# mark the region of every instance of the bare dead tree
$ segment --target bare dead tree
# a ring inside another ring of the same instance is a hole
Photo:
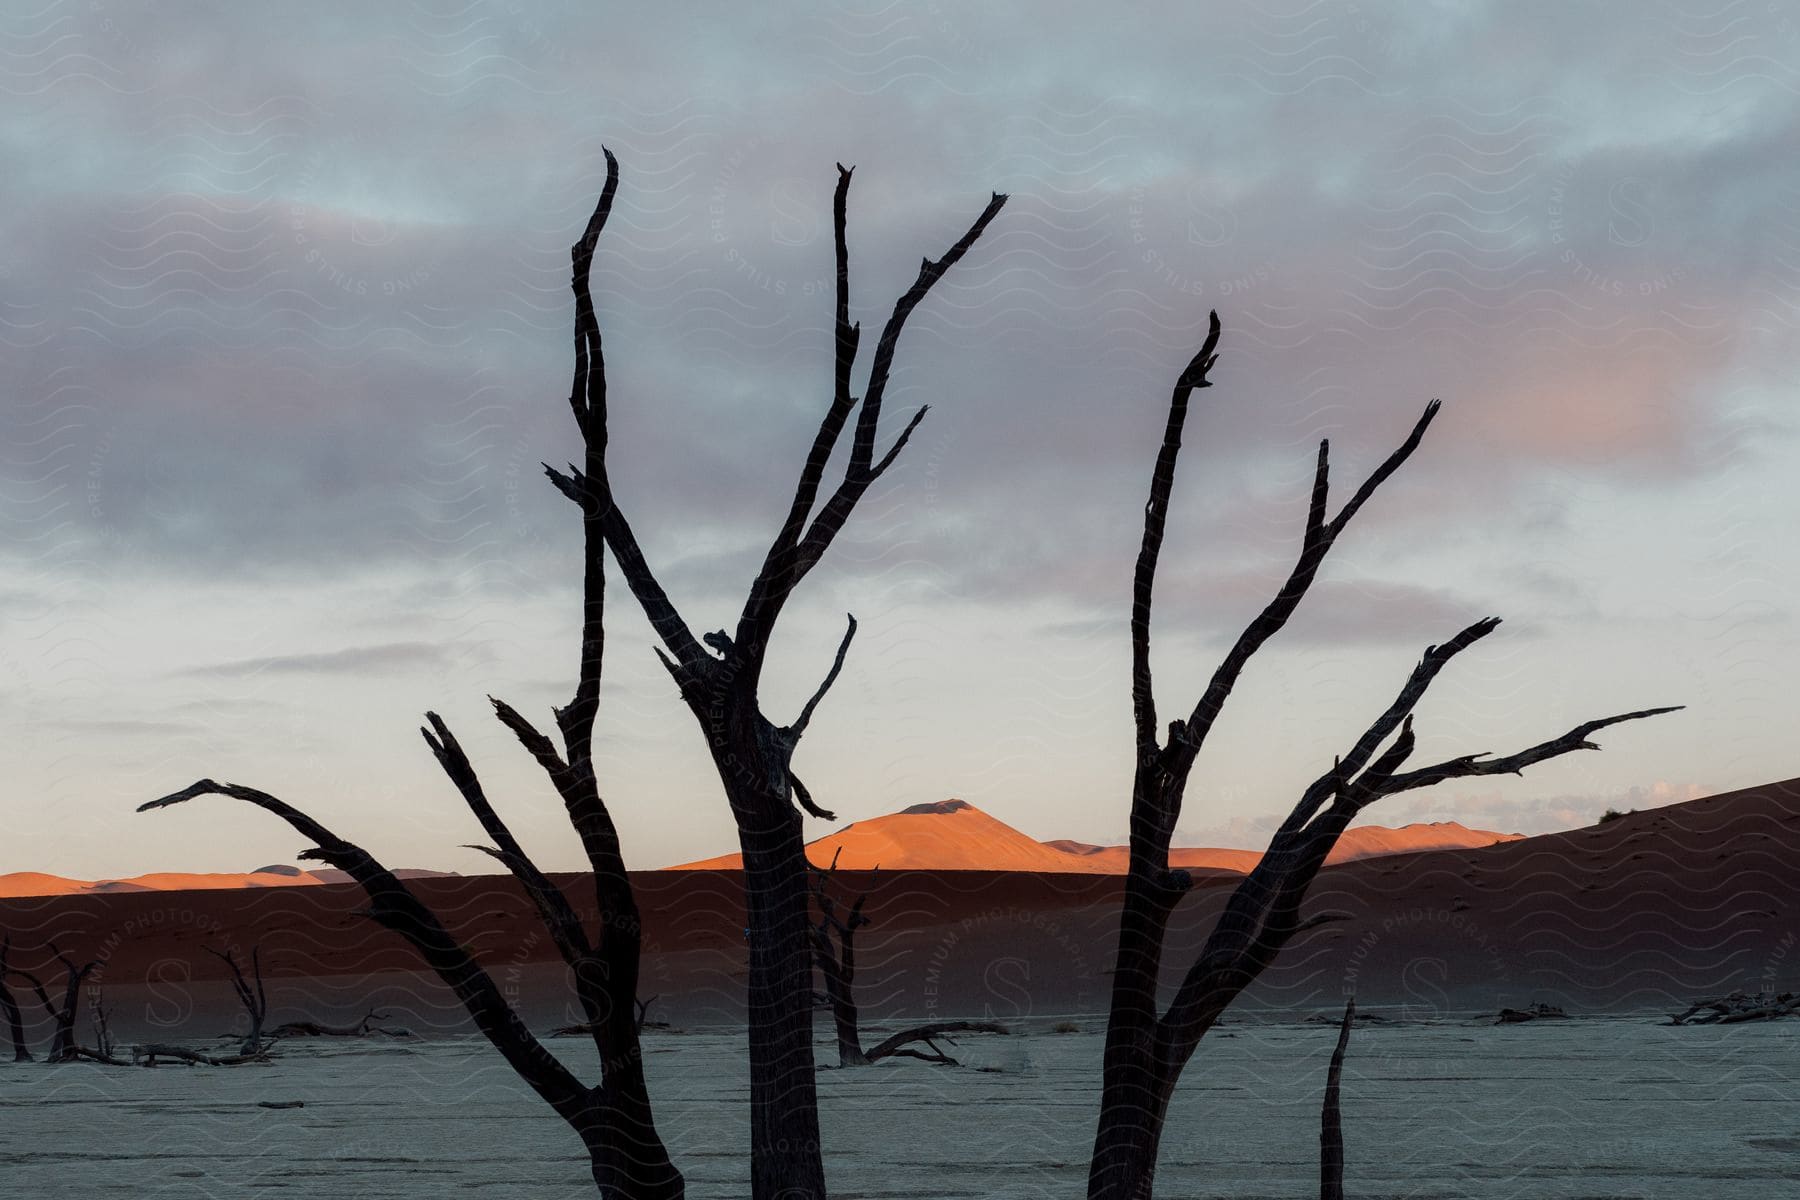
[[[64,991],[61,1006],[53,1004],[45,984],[33,973],[14,968],[13,973],[28,980],[53,1024],[53,1040],[46,1062],[59,1063],[75,1061],[80,1055],[74,1026],[79,1012],[80,990],[88,975],[99,965],[95,960],[79,965],[51,943],[49,948],[66,971]]]
[[[858,929],[871,923],[862,911],[868,895],[859,896],[841,918],[830,892],[841,850],[841,846],[829,867],[816,870],[812,890],[812,897],[819,916],[812,926],[815,961],[825,984],[826,996],[834,1017],[840,1067],[865,1066],[870,1061],[861,1047],[859,1013],[852,986],[855,972],[855,934]]]
[[[591,936],[569,899],[528,856],[489,801],[471,763],[444,721],[430,712],[422,736],[493,844],[474,847],[497,859],[520,882],[566,966],[602,1064],[599,1085],[584,1085],[536,1039],[473,956],[401,881],[359,846],[337,836],[304,813],[264,791],[205,779],[142,808],[157,808],[211,793],[239,799],[277,815],[315,843],[302,857],[326,862],[348,873],[366,891],[374,918],[409,941],[457,995],[479,1028],[519,1075],[577,1132],[588,1152],[596,1186],[607,1200],[680,1200],[685,1186],[655,1128],[634,1007],[640,970],[642,924],[613,819],[599,792],[592,753],[604,652],[604,552],[619,520],[605,502],[604,382],[597,329],[587,285],[595,243],[609,215],[617,185],[617,164],[607,151],[607,180],[594,214],[571,252],[577,305],[575,383],[570,399],[586,447],[585,466],[549,475],[581,507],[584,533],[583,600],[578,679],[572,702],[552,713],[562,740],[561,748],[510,705],[490,697],[496,715],[546,773],[565,808],[592,871],[600,928]],[[642,557],[631,544],[615,551],[635,589],[643,584]]]
[[[108,1011],[105,1004],[102,988],[95,986],[90,993],[90,1014],[95,1042],[95,1048],[104,1059],[113,1059],[115,1052],[115,1044],[110,1028]]]
[[[260,966],[260,947],[253,947],[251,954],[251,977],[247,979],[230,948],[220,950],[202,947],[210,954],[224,962],[231,972],[231,985],[250,1022],[249,1032],[242,1045],[240,1053],[246,1056],[259,1055],[263,1050],[263,1028],[268,1008],[267,998]]]
[[[1344,1200],[1344,1146],[1341,1121],[1340,1092],[1343,1065],[1355,1015],[1354,998],[1347,1001],[1335,1048],[1329,1065],[1321,1118],[1321,1200]]]
[[[841,1068],[864,1066],[888,1057],[912,1057],[944,1065],[960,1065],[936,1044],[939,1039],[954,1044],[948,1035],[959,1033],[1007,1034],[1007,1026],[993,1022],[960,1020],[927,1024],[899,1031],[866,1052],[861,1045],[859,1008],[854,993],[856,931],[872,923],[862,910],[869,896],[861,894],[841,917],[832,893],[841,846],[828,867],[815,869],[811,895],[819,916],[812,926],[815,961],[826,985],[826,998],[834,1017]],[[911,1048],[918,1044],[927,1046],[924,1051]]]
[[[11,972],[8,963],[10,952],[10,935],[0,940],[0,1011],[6,1019],[13,1048],[15,1062],[33,1061],[26,1043],[21,1009],[6,979]]]
[[[763,714],[757,694],[769,642],[788,599],[832,544],[869,488],[887,472],[925,415],[925,407],[913,414],[883,454],[876,447],[892,361],[907,319],[941,277],[965,255],[1006,202],[998,193],[941,259],[923,259],[913,284],[896,302],[875,348],[863,395],[854,394],[852,377],[861,328],[850,320],[845,208],[852,172],[840,165],[834,200],[836,287],[834,392],[803,465],[790,507],[763,560],[732,633],[721,630],[696,638],[653,571],[613,490],[606,464],[608,401],[602,341],[587,280],[596,241],[609,213],[618,172],[609,153],[607,187],[575,255],[576,367],[571,406],[587,447],[585,467],[543,468],[559,489],[583,508],[590,530],[599,529],[661,644],[657,651],[704,735],[737,827],[744,863],[749,939],[748,1001],[751,1090],[751,1200],[817,1200],[825,1195],[812,1047],[812,957],[802,813],[829,819],[792,769],[792,759],[809,720],[836,677],[856,628],[852,617],[830,672],[792,724],[778,725]],[[821,501],[827,466],[855,415],[841,480]]]
[[[1148,1200],[1162,1131],[1174,1085],[1202,1038],[1236,997],[1260,975],[1295,935],[1332,917],[1302,918],[1300,908],[1309,886],[1343,831],[1357,815],[1381,798],[1456,778],[1519,773],[1527,766],[1594,746],[1589,735],[1613,725],[1675,710],[1661,707],[1586,722],[1557,737],[1507,756],[1473,754],[1403,770],[1414,748],[1413,711],[1436,676],[1455,656],[1494,630],[1499,620],[1483,619],[1426,652],[1389,706],[1347,752],[1305,790],[1253,871],[1237,886],[1198,956],[1188,967],[1166,1012],[1158,1009],[1165,932],[1170,916],[1193,882],[1187,871],[1169,869],[1168,854],[1191,769],[1240,672],[1258,649],[1286,624],[1350,519],[1417,448],[1440,406],[1432,400],[1405,441],[1362,484],[1335,517],[1327,517],[1329,442],[1321,441],[1298,561],[1277,594],[1236,639],[1187,718],[1169,722],[1166,741],[1159,741],[1150,662],[1150,623],[1153,586],[1191,394],[1208,386],[1221,327],[1214,312],[1204,344],[1180,375],[1173,390],[1163,442],[1155,463],[1135,572],[1131,624],[1136,747],[1129,857],[1104,1057],[1102,1101],[1090,1171],[1089,1200]]]

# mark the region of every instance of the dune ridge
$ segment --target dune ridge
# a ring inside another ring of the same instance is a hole
[[[821,867],[836,861],[845,870],[963,870],[1122,875],[1127,871],[1128,853],[1126,846],[1102,846],[1063,839],[1039,841],[961,799],[915,805],[890,815],[859,821],[807,844],[809,860]],[[1522,835],[1472,829],[1456,822],[1436,822],[1399,827],[1360,826],[1347,830],[1327,861],[1329,865],[1373,857],[1442,850],[1473,849],[1522,839]],[[1262,857],[1259,850],[1198,847],[1171,849],[1170,866],[1191,870],[1248,873]],[[740,870],[741,855],[729,854],[672,866],[668,870]]]

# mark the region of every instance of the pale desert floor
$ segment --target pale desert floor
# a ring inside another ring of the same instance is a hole
[[[1800,1173],[1800,1022],[1726,1028],[1666,1028],[1646,1019],[1608,1018],[1505,1027],[1460,1020],[1357,1028],[1347,1066],[1343,1097],[1351,1195],[1363,1198],[1791,1199]],[[415,1043],[289,1042],[274,1065],[231,1069],[0,1066],[0,1192],[19,1197],[492,1197],[573,1198],[593,1195],[573,1138],[477,1038]],[[1088,1019],[1078,1034],[1056,1034],[1040,1019],[1015,1036],[964,1039],[960,1069],[900,1061],[855,1071],[821,1071],[828,1176],[836,1197],[1074,1197],[1082,1194],[1095,1105],[1100,1023]],[[1169,1125],[1158,1192],[1169,1200],[1293,1198],[1316,1194],[1318,1107],[1334,1030],[1321,1025],[1236,1025],[1210,1036],[1187,1074]],[[659,1124],[696,1198],[746,1195],[745,1064],[737,1031],[647,1034]],[[592,1062],[578,1040],[555,1040],[572,1066]],[[262,1110],[258,1100],[304,1100],[303,1110]]]

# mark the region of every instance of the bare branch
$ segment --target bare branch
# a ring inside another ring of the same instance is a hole
[[[838,177],[833,204],[837,283],[836,290],[834,395],[816,433],[802,470],[790,509],[766,556],[757,581],[774,587],[787,565],[785,560],[792,554],[814,504],[827,464],[856,402],[850,391],[853,365],[860,339],[860,324],[851,324],[848,314],[847,196],[853,169],[837,164]],[[751,602],[760,599],[753,588]]]
[[[1586,722],[1558,737],[1504,757],[1493,758],[1483,754],[1464,756],[1405,773],[1378,775],[1372,769],[1366,798],[1359,797],[1356,802],[1359,809],[1383,796],[1433,785],[1451,778],[1521,773],[1525,767],[1580,750],[1599,750],[1599,745],[1587,740],[1588,735],[1616,724],[1679,711],[1685,706],[1662,706]]]
[[[1273,862],[1285,844],[1282,838],[1295,832],[1316,814],[1323,805],[1344,790],[1351,778],[1360,772],[1378,747],[1411,713],[1437,675],[1450,660],[1498,627],[1500,618],[1484,618],[1461,631],[1447,643],[1428,647],[1393,703],[1372,723],[1347,755],[1336,760],[1332,769],[1310,785],[1283,823],[1271,845],[1271,853],[1266,855],[1252,875],[1268,866],[1271,871],[1279,864]]]
[[[884,396],[897,343],[911,313],[940,278],[966,254],[1008,200],[1006,195],[995,193],[983,211],[959,240],[939,260],[923,259],[915,283],[897,301],[874,351],[870,377],[859,415],[847,476],[854,477],[868,474]]]
[[[939,279],[966,254],[1008,199],[998,192],[960,239],[939,260],[924,259],[913,285],[897,301],[875,349],[869,381],[860,408],[844,478],[807,526],[831,452],[840,438],[855,402],[849,392],[849,356],[854,356],[860,332],[847,324],[847,253],[844,240],[844,205],[850,173],[841,168],[834,208],[839,262],[838,358],[835,397],[818,431],[787,519],[769,551],[748,596],[738,625],[737,644],[746,656],[752,675],[757,670],[767,637],[787,597],[824,554],[869,486],[893,463],[924,416],[924,409],[915,415],[877,465],[873,450],[895,349],[908,317]]]
[[[586,472],[572,466],[567,476],[545,464],[545,471],[558,490],[582,507],[589,529],[588,569],[590,585],[584,594],[591,609],[599,604],[599,590],[591,585],[600,568],[596,539],[611,547],[629,587],[659,637],[683,666],[694,667],[706,657],[647,563],[633,531],[613,496],[605,464],[607,441],[607,389],[602,339],[593,304],[589,280],[597,241],[609,217],[618,185],[618,164],[611,151],[603,149],[607,164],[607,181],[582,237],[571,247],[572,285],[576,306],[574,329],[576,359],[570,404],[586,446]],[[571,707],[584,720],[597,692],[598,655],[597,614],[584,615],[581,683]],[[586,761],[586,742],[578,736],[569,753],[578,764]]]
[[[1162,444],[1153,471],[1150,495],[1145,507],[1144,531],[1134,574],[1131,626],[1133,653],[1133,704],[1138,736],[1138,753],[1141,760],[1155,752],[1157,720],[1150,660],[1150,628],[1154,580],[1164,534],[1181,440],[1192,390],[1212,386],[1207,376],[1217,357],[1215,353],[1221,330],[1218,313],[1210,313],[1208,333],[1201,348],[1184,369],[1173,390]]]
[[[478,1027],[527,1084],[572,1125],[583,1118],[587,1090],[543,1047],[520,1020],[494,982],[430,909],[421,903],[403,883],[362,848],[343,839],[294,806],[257,789],[203,779],[178,792],[139,806],[140,812],[167,807],[211,794],[243,801],[276,815],[317,846],[302,857],[325,861],[351,875],[369,897],[373,917],[411,943],[464,1004]]]
[[[803,810],[815,817],[829,821],[836,821],[836,813],[817,806],[803,782],[789,769],[788,780],[795,799]]]
[[[1299,907],[1333,847],[1356,815],[1380,797],[1464,775],[1506,773],[1580,749],[1596,748],[1586,736],[1614,724],[1670,712],[1675,708],[1656,708],[1584,723],[1561,737],[1502,760],[1471,756],[1400,775],[1395,773],[1414,748],[1409,716],[1403,720],[1399,738],[1362,775],[1341,789],[1337,801],[1302,827],[1279,830],[1262,861],[1234,892],[1198,958],[1187,973],[1163,1021],[1175,1062],[1184,1062],[1216,1015],[1269,965],[1293,936],[1322,922],[1299,920]],[[1430,649],[1406,688],[1422,693],[1433,669],[1419,682],[1433,656],[1440,656],[1439,666],[1461,648],[1452,643]]]
[[[832,666],[822,682],[803,708],[797,720],[787,731],[790,742],[797,742],[808,726],[815,710],[837,678],[844,664],[849,646],[857,630],[857,621],[853,614],[847,614],[847,627],[839,646]]]
[[[621,841],[609,811],[600,797],[591,772],[579,774],[561,759],[552,741],[503,700],[489,697],[499,720],[509,728],[544,769],[563,802],[593,872],[595,889],[603,925],[610,921],[626,921],[635,926],[637,919],[636,907],[622,855]]]
[[[567,782],[569,769],[551,740],[503,700],[489,695],[488,699],[500,721],[513,732],[520,742],[551,778],[553,782]]]
[[[1314,529],[1309,518],[1309,533],[1296,564],[1279,593],[1244,630],[1214,674],[1189,718],[1183,759],[1190,762],[1203,744],[1247,660],[1274,634],[1284,626],[1312,584],[1323,561],[1349,521],[1376,489],[1412,455],[1440,408],[1438,400],[1431,400],[1405,441],[1370,476],[1336,518]],[[1322,512],[1327,449],[1323,443],[1309,514]]]
[[[1375,491],[1405,463],[1421,442],[1426,431],[1441,408],[1441,401],[1434,398],[1428,404],[1406,440],[1371,474],[1330,524],[1330,533],[1334,539]]]
[[[909,441],[911,436],[930,410],[928,404],[918,409],[890,448],[871,470],[869,478],[871,482],[879,479],[892,464]]]
[[[606,437],[606,383],[602,341],[590,293],[589,278],[598,239],[609,217],[618,186],[618,164],[611,151],[602,147],[607,166],[607,177],[595,209],[582,236],[571,248],[572,284],[576,302],[574,333],[576,363],[570,398],[571,409],[585,439],[591,447],[597,440],[603,450]]]
[[[564,893],[532,861],[487,798],[475,770],[451,730],[434,711],[426,713],[430,728],[420,728],[422,737],[496,847],[487,851],[509,869],[531,900],[564,961],[572,967],[591,948],[580,920]]]

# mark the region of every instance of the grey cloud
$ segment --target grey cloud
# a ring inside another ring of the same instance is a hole
[[[197,722],[155,720],[125,718],[107,719],[102,718],[52,722],[55,726],[76,734],[96,734],[108,737],[137,737],[158,738],[193,735],[202,728]]]
[[[373,672],[385,672],[444,667],[457,658],[444,646],[415,642],[397,642],[329,651],[266,656],[189,668],[182,672],[186,675],[220,678],[246,678],[267,675],[361,675]]]

